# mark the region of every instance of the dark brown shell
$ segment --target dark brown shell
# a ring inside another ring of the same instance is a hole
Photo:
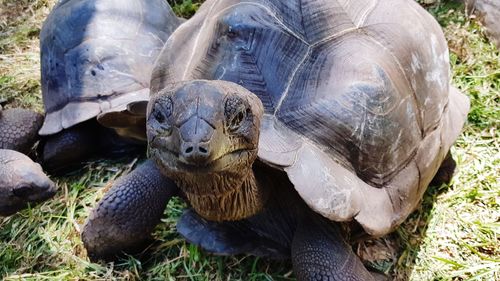
[[[46,115],[44,125],[40,131],[41,135],[53,134],[84,121],[95,117],[102,112],[122,106],[134,101],[148,99],[150,75],[154,61],[168,37],[180,23],[165,0],[68,0],[59,2],[50,13],[42,28],[41,35],[41,61],[42,91]]]
[[[152,74],[151,91],[155,93],[177,81],[197,79],[219,79],[238,83],[260,97],[265,109],[259,147],[259,158],[270,165],[284,169],[301,196],[313,210],[333,220],[344,221],[355,218],[369,234],[378,235],[386,233],[400,223],[414,209],[462,127],[469,107],[467,98],[450,85],[450,76],[447,45],[440,27],[434,18],[413,1],[395,0],[307,0],[282,1],[260,0],[237,1],[208,0],[195,16],[174,32],[160,55]]]

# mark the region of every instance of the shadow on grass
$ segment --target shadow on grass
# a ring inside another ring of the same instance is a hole
[[[376,239],[369,239],[355,244],[355,250],[368,268],[373,271],[383,273],[391,279],[388,280],[401,281],[412,280],[412,274],[417,268],[417,258],[422,246],[425,244],[429,224],[433,217],[433,209],[438,197],[449,190],[449,186],[443,183],[429,186],[424,195],[421,203],[415,211],[393,232],[383,237]]]
[[[392,270],[393,281],[402,281],[411,280],[412,274],[417,270],[417,261],[418,255],[425,241],[429,224],[433,217],[432,210],[437,199],[441,194],[446,193],[449,188],[450,187],[446,184],[429,186],[423,198],[423,200],[420,206],[396,231],[393,235],[401,247],[400,247],[396,261]]]

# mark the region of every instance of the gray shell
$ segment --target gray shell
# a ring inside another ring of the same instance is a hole
[[[122,107],[133,101],[148,100],[150,75],[154,61],[169,36],[181,22],[173,13],[165,0],[66,0],[58,3],[51,12],[43,25],[40,36],[42,92],[46,114],[45,122],[39,133],[43,135],[54,134],[66,128],[95,117],[102,112]]]
[[[151,91],[155,93],[177,81],[196,79],[219,79],[238,83],[259,96],[265,107],[258,154],[261,161],[286,171],[299,194],[313,210],[335,221],[357,220],[370,235],[383,235],[403,221],[416,206],[464,124],[469,107],[468,99],[451,86],[447,45],[440,27],[433,17],[412,0],[294,0],[289,1],[253,0],[210,0],[205,2],[196,15],[173,33],[159,57],[152,74]]]

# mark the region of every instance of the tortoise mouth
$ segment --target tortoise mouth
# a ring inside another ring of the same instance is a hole
[[[257,149],[238,149],[225,154],[208,162],[198,164],[188,163],[178,156],[179,154],[164,148],[152,148],[151,151],[152,155],[168,172],[181,173],[197,173],[202,174],[219,172],[231,170],[235,167],[239,167],[243,165],[249,165],[253,156],[257,154]]]

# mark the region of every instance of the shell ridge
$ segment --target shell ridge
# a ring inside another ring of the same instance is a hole
[[[238,4],[249,4],[258,6],[262,8],[277,21],[278,24],[290,34],[301,41],[308,46],[310,45],[308,41],[300,35],[296,33],[292,30],[279,18],[269,9],[270,8],[266,6],[261,4],[262,3],[246,2],[242,2]]]
[[[364,25],[367,19],[370,15],[375,9],[376,7],[380,2],[380,0],[376,0],[372,2],[372,6],[365,10],[364,14],[360,17],[359,21],[356,25],[356,27],[360,28],[363,24]]]
[[[105,102],[114,98],[121,95],[125,95],[128,93],[126,93],[115,92],[110,95],[104,96],[81,97],[77,98],[71,98],[66,100],[62,103],[58,104],[57,107],[50,107],[51,111],[48,111],[48,113],[52,113],[63,109],[69,104],[71,103],[90,102],[98,102],[100,101]]]
[[[206,25],[209,21],[209,17],[206,17],[203,22],[201,27],[199,29],[195,41],[193,45],[193,49],[191,51],[191,55],[187,63],[186,62],[186,67],[182,76],[182,80],[186,80],[186,78],[193,62],[195,54],[195,49],[198,47],[201,35],[201,31]],[[219,2],[219,0],[216,0],[212,5],[209,10],[207,14],[211,14],[211,13],[214,8]]]
[[[266,81],[263,74],[262,70],[259,66],[255,57],[253,53],[245,53],[250,61],[249,65],[253,67],[256,71],[257,76],[258,80],[257,79],[253,79],[250,81],[254,82],[258,82],[256,83],[249,83],[253,85],[258,85],[262,87],[262,89],[256,90],[258,89],[254,88],[253,89],[257,95],[261,100],[264,106],[264,108],[275,108],[274,102],[271,95],[268,94]],[[246,60],[241,62],[246,63]],[[246,80],[247,83],[250,80]]]
[[[284,91],[281,95],[280,99],[275,109],[273,114],[276,115],[277,111],[278,112],[282,105],[289,92],[290,88],[291,84],[292,85],[296,75],[299,70],[304,64],[311,54],[312,49],[311,45],[310,47],[309,45],[306,53],[300,62],[296,67],[290,76],[290,78]]]

